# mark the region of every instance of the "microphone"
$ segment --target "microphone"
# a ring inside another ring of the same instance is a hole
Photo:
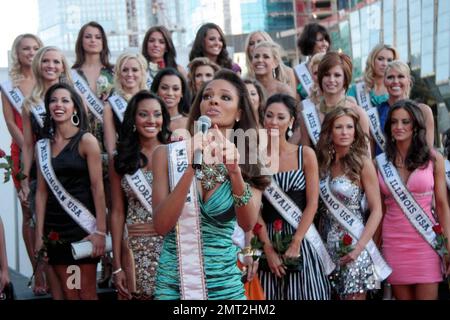
[[[199,132],[201,131],[204,135],[207,131],[211,126],[211,121],[209,117],[204,115],[199,117],[196,123],[196,129],[195,133]],[[194,151],[194,154],[192,166],[195,170],[197,169],[201,169],[202,159],[202,150],[198,149]]]

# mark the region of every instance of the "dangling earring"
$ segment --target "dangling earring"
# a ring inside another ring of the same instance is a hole
[[[330,157],[334,157],[335,151],[334,146],[331,142],[329,145],[329,149],[328,152]]]
[[[80,120],[78,116],[76,111],[75,111],[72,116],[71,118],[71,122],[74,126],[78,127],[78,126],[80,122]]]
[[[273,69],[272,70],[272,75],[275,80],[276,78],[276,72],[275,68]]]
[[[134,132],[136,132],[136,127],[137,126],[133,125],[132,130]]]
[[[292,126],[289,126],[288,131],[287,129],[287,134],[288,138],[291,138],[293,134]]]
[[[234,121],[238,122],[240,121],[240,120],[239,118]]]

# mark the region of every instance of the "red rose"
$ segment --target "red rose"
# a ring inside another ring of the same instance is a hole
[[[260,231],[261,231],[262,225],[258,223],[256,223],[253,229],[253,232],[255,235],[259,235]]]
[[[442,228],[440,225],[441,224],[437,224],[432,227],[432,228],[434,232],[438,235],[441,235],[443,233]]]
[[[274,230],[278,232],[282,230],[282,226],[283,224],[282,220],[278,219],[276,220],[275,220],[273,224]]]
[[[4,152],[1,148],[0,150],[0,158],[2,158],[6,156],[5,150]]]
[[[351,236],[349,234],[345,234],[342,239],[343,244],[346,246],[347,246],[351,245],[353,240]]]
[[[160,69],[166,68],[165,67],[165,61],[163,60],[161,60],[157,62],[159,70]]]
[[[59,241],[59,233],[57,232],[51,231],[48,236],[48,239],[52,241]]]

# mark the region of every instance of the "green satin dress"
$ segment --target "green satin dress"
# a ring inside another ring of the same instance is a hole
[[[388,100],[389,96],[388,94],[376,95],[373,89],[371,89],[369,93],[371,100],[372,106],[375,107],[379,106],[380,105],[384,102]],[[349,89],[347,93],[347,96],[351,96],[357,99],[356,97],[357,95],[356,86],[354,83]]]

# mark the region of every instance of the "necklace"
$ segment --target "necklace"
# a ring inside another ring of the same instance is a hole
[[[182,114],[178,114],[174,116],[171,116],[170,119],[171,121],[179,119],[183,117],[183,115]]]
[[[330,106],[327,105],[325,99],[323,99],[320,101],[319,108],[321,113],[326,114],[337,107],[344,107],[345,105],[346,97],[345,97],[340,100],[334,105]]]
[[[228,178],[228,173],[226,168],[224,164],[211,165],[207,165],[202,162],[201,169],[197,170],[195,175],[197,179],[201,181],[201,184],[204,189],[208,191],[212,190],[216,185],[217,183],[221,183],[225,182]]]

